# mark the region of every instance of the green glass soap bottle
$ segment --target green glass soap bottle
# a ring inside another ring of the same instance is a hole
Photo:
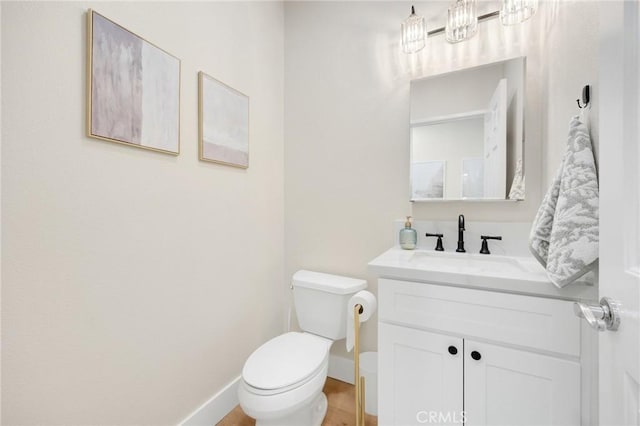
[[[404,228],[400,230],[399,235],[399,243],[402,249],[411,250],[415,249],[417,242],[417,234],[416,230],[412,228],[411,220],[411,216],[407,216]]]

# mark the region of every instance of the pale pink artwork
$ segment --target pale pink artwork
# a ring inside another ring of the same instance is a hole
[[[200,77],[200,160],[215,162],[243,168],[247,168],[249,159],[249,98],[240,92],[201,72]]]
[[[89,55],[90,65],[89,130],[89,136],[175,154],[179,153],[179,107],[180,63],[178,59],[99,14],[89,10]]]

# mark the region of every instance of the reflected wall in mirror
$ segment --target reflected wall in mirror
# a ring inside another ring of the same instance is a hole
[[[523,165],[525,58],[522,57],[411,81],[411,126],[410,159],[412,201],[455,200],[487,200],[522,199],[524,194],[524,176]]]

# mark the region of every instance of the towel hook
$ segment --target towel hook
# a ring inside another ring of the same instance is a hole
[[[586,84],[583,88],[582,93],[582,103],[581,105],[580,99],[576,99],[577,104],[580,109],[583,109],[587,107],[590,101],[590,86]]]

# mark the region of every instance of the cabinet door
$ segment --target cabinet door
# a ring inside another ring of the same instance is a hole
[[[378,385],[379,405],[378,421],[380,425],[462,424],[463,396],[463,343],[462,339],[379,322],[379,381]]]
[[[510,426],[529,425],[579,425],[581,421],[580,412],[580,366],[578,362],[472,341],[465,338],[465,385],[464,394],[466,421],[467,426],[486,425],[506,425]]]

